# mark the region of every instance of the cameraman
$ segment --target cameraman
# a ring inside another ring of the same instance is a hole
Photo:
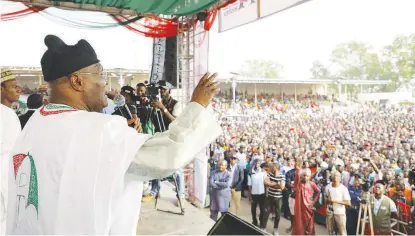
[[[180,114],[182,110],[181,104],[176,100],[172,98],[170,94],[172,86],[169,82],[160,81],[159,83],[164,85],[159,85],[159,90],[161,101],[156,99],[152,100],[150,104],[152,108],[156,108],[155,112],[151,112],[151,120],[154,125],[155,132],[162,132],[168,130],[170,123],[174,121]],[[185,194],[185,190],[184,175],[183,170],[177,171],[177,175],[176,182],[177,180],[178,189],[177,189],[183,208]],[[146,202],[154,200],[160,190],[160,180],[152,180],[152,187],[150,196],[143,197],[143,201]],[[178,201],[177,205],[180,206]]]
[[[358,218],[358,214],[360,206],[360,202],[362,189],[363,179],[363,175],[359,173],[354,173],[353,178],[353,183],[350,183],[348,190],[350,195],[351,201],[351,206],[346,207],[346,224],[347,234],[350,235],[356,235],[357,230],[356,229]]]
[[[168,130],[169,124],[175,120],[177,116],[181,113],[182,110],[181,105],[178,101],[172,98],[170,94],[172,87],[170,83],[166,82],[165,81],[165,85],[159,87],[159,89],[161,100],[155,100],[151,101],[151,106],[158,109],[159,117],[161,117],[160,123],[159,125],[157,117],[152,117],[153,122],[155,126],[155,132],[163,132],[159,129],[163,129],[163,125],[166,130]]]
[[[136,86],[137,99],[136,102],[138,118],[139,118],[143,128],[145,128],[146,127],[147,119],[150,114],[150,110],[148,107],[150,102],[148,98],[147,97],[147,88],[145,84],[143,83],[138,83]]]

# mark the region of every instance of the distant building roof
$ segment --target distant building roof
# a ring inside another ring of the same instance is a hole
[[[232,82],[234,79],[236,83],[255,84],[255,83],[270,84],[344,84],[367,85],[384,85],[392,82],[389,80],[358,80],[336,79],[294,79],[272,78],[246,78],[237,76],[232,78],[219,78],[218,81],[227,83]]]

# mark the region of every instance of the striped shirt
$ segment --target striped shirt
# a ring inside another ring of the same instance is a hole
[[[272,183],[276,182],[280,182],[280,184],[283,180],[285,183],[285,176],[280,172],[276,177],[273,173],[269,173],[268,176],[268,177]],[[274,197],[277,198],[281,198],[282,196],[282,190],[280,189],[278,189],[270,187],[268,189],[268,196]]]

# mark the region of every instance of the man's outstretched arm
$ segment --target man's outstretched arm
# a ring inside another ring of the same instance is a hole
[[[217,84],[213,81],[216,75],[210,76],[207,74],[200,81],[193,94],[192,101],[185,109],[180,116],[176,118],[174,122],[170,124],[169,131],[158,133],[153,136],[146,141],[137,152],[127,172],[131,173],[143,180],[148,180],[166,177],[190,162],[199,152],[221,134],[222,130],[212,114],[206,108],[217,91]]]

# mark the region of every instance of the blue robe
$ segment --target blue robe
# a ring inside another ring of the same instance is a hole
[[[232,181],[232,177],[230,172],[228,171],[220,172],[217,170],[212,173],[210,177],[210,189],[211,187],[210,196],[210,210],[215,211],[223,212],[227,212],[229,207],[230,200],[231,194],[231,188],[230,188]]]

